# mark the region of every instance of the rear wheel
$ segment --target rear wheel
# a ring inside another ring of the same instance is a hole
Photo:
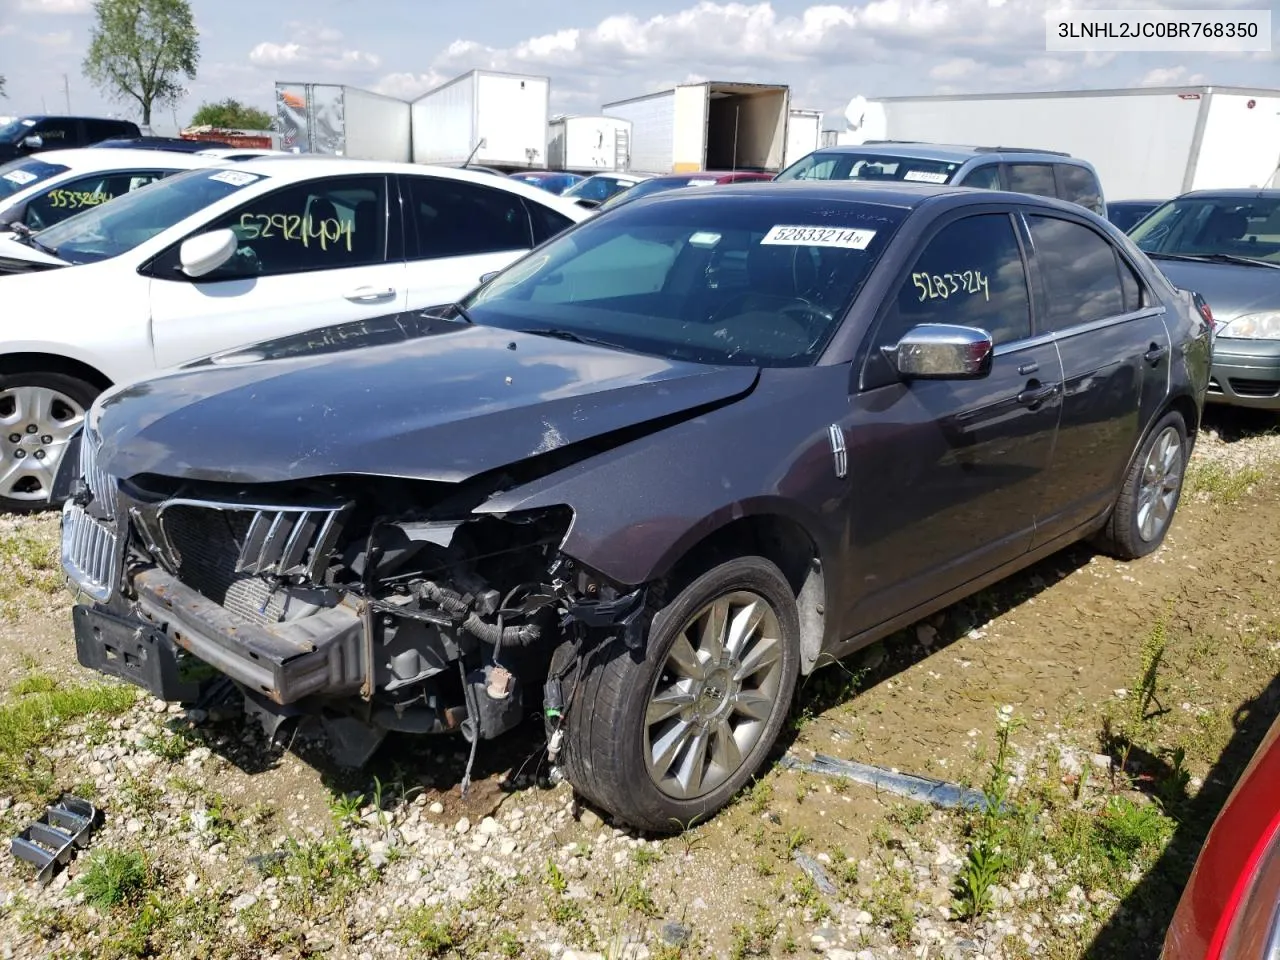
[[[85,414],[99,391],[87,382],[59,373],[23,373],[0,377],[0,510],[27,511],[44,509],[54,506],[51,495],[57,469],[73,435],[83,424]]]
[[[1148,435],[1131,467],[1111,516],[1099,539],[1103,549],[1120,559],[1136,559],[1151,553],[1161,545],[1170,526],[1180,498],[1190,446],[1184,420],[1178,412],[1170,412],[1160,419]]]
[[[637,828],[661,832],[677,830],[720,809],[751,778],[772,748],[789,708],[799,665],[799,626],[794,593],[778,568],[764,558],[746,557],[724,563],[698,578],[655,615],[644,660],[637,662],[619,639],[611,642],[582,677],[569,712],[565,763],[571,783],[587,798]]]

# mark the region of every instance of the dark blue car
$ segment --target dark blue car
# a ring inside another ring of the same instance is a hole
[[[510,177],[540,188],[554,194],[559,195],[585,178],[579,175],[570,173],[553,171],[520,171],[509,175]]]

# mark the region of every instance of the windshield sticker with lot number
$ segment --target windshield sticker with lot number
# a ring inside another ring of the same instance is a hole
[[[947,174],[934,172],[912,170],[905,173],[903,180],[908,181],[921,182],[937,184],[945,184],[948,178]]]
[[[300,243],[305,247],[317,246],[323,251],[342,246],[344,239],[346,252],[352,252],[353,225],[334,218],[315,220],[310,215],[260,214],[246,213],[241,216],[239,225],[243,240],[268,239],[275,237]]]
[[[711,179],[707,179],[692,179],[687,182],[686,186],[702,186],[715,185],[717,180]]]
[[[8,173],[4,174],[4,179],[20,185],[25,185],[31,183],[37,179],[36,175],[24,170],[15,170]]]
[[[759,241],[763,245],[778,245],[830,247],[857,250],[865,250],[875,235],[875,230],[795,225],[776,225]]]
[[[929,300],[948,299],[955,296],[983,294],[985,300],[989,302],[989,279],[981,270],[966,270],[941,274],[931,274],[924,272],[916,272],[912,274],[912,281],[919,293],[919,303]]]
[[[51,207],[74,209],[99,205],[113,199],[115,195],[100,191],[77,191],[56,189],[47,194]]]
[[[257,175],[236,171],[221,171],[211,175],[209,179],[213,181],[221,182],[238,187],[242,187],[250,184],[254,182],[258,179]]]

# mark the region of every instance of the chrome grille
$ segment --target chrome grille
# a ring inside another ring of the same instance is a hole
[[[62,517],[61,559],[65,571],[80,590],[99,602],[104,602],[110,599],[121,577],[123,560],[122,541],[110,527],[88,515],[83,508],[68,500],[64,507]]]
[[[81,436],[80,449],[80,464],[82,477],[95,500],[99,501],[102,514],[111,520],[116,520],[116,485],[100,466],[98,462],[99,446],[98,439],[86,432]]]

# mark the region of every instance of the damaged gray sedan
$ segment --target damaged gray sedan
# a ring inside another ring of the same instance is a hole
[[[909,185],[819,184],[762,185],[648,198],[566,231],[449,308],[335,327],[244,348],[103,395],[89,412],[79,452],[63,468],[63,565],[86,600],[73,610],[79,661],[173,701],[194,702],[228,678],[272,735],[305,718],[323,723],[340,761],[362,764],[389,732],[464,734],[474,747],[541,713],[550,759],[585,797],[639,828],[669,831],[718,809],[751,779],[774,746],[799,677],[1077,540],[1091,536],[1117,556],[1136,559],[1158,548],[1171,522],[1199,422],[1210,365],[1208,325],[1118,231],[1078,207],[1026,196]]]

